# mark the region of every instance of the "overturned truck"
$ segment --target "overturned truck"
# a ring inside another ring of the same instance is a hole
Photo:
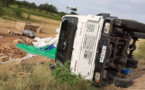
[[[140,38],[141,38],[145,39],[145,24],[137,22],[132,20],[118,19],[118,17],[114,17],[109,14],[103,14],[103,13],[95,16],[91,15],[86,16],[76,15],[67,15],[62,18],[62,20],[60,32],[59,39],[56,52],[56,63],[59,63],[64,64],[66,61],[71,60],[70,67],[72,73],[78,75],[80,74],[84,79],[91,80],[95,83],[92,84],[99,86],[99,87],[107,85],[109,83],[113,83],[117,86],[122,87],[127,87],[131,85],[132,84],[132,80],[124,73],[122,73],[123,68],[127,67],[132,68],[136,68],[137,66],[138,60],[133,57],[133,53],[136,48],[135,42]]]

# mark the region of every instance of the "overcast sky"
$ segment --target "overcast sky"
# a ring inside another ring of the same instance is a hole
[[[42,4],[47,2],[48,4],[52,4],[57,7],[58,11],[61,11],[66,12],[66,7],[69,6],[77,7],[78,10],[77,13],[83,15],[93,14],[104,13],[109,13],[113,16],[118,16],[119,18],[130,19],[136,20],[141,22],[144,23],[145,23],[145,0],[25,0],[31,2],[35,2],[37,5]]]

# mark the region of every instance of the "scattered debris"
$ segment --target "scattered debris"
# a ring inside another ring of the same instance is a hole
[[[41,38],[37,37],[33,39],[36,40],[32,42],[34,46],[35,47],[40,48],[38,47],[43,47],[49,45],[49,41],[53,40],[52,39],[52,37],[45,38]]]
[[[11,44],[7,43],[5,44],[0,44],[0,54],[2,54],[12,58],[21,58],[27,55],[26,54],[26,53],[18,49],[18,48]]]
[[[26,36],[30,38],[35,38],[35,35],[33,31],[27,30],[23,30],[18,32],[9,30],[8,33],[8,34],[21,36],[24,35],[22,36]],[[40,32],[42,31],[37,31]]]
[[[0,62],[4,62],[9,60],[8,56],[6,56],[2,54],[0,54]]]
[[[9,30],[8,33],[8,34],[15,35],[22,36],[22,32],[18,32]]]
[[[0,36],[0,39],[4,37],[2,36]]]
[[[34,25],[30,23],[26,22],[27,23],[17,22],[16,25],[16,29],[19,30],[26,30],[24,29],[29,30],[35,32],[41,33],[42,30],[40,26]]]
[[[60,28],[57,28],[56,31],[56,33],[58,33],[55,38],[50,37],[46,38],[42,38],[36,37],[33,39],[36,40],[32,42],[35,48],[36,46],[37,48],[46,46],[53,45],[56,47],[57,45],[59,36]]]
[[[16,47],[17,44],[22,44],[33,45],[32,42],[33,40],[29,38],[23,39],[25,38],[20,37],[20,39],[17,39],[13,41],[13,43]]]
[[[46,46],[45,47],[37,48],[36,47],[24,44],[17,44],[17,48],[18,48],[23,51],[27,53],[31,53],[32,54],[44,56],[49,58],[54,59],[55,58],[56,48],[54,47],[49,50],[45,50]]]
[[[28,38],[25,39],[27,43],[27,45],[33,45],[32,42],[33,41],[35,40]]]
[[[13,44],[16,45],[21,43],[26,44],[26,42],[25,42],[21,39],[17,39],[13,41]]]
[[[27,30],[23,30],[22,33],[23,35],[28,37],[31,38],[35,38],[35,35],[33,31]]]

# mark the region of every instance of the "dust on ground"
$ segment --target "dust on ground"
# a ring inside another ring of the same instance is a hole
[[[31,15],[31,19],[33,19],[37,21],[40,21],[38,22],[33,22],[32,24],[40,26],[42,29],[42,33],[36,33],[34,34],[38,37],[54,37],[56,34],[56,29],[60,27],[60,21],[55,20],[42,17]],[[19,20],[13,21],[7,20],[0,18],[0,36],[4,35],[2,34],[7,34],[7,33],[9,30],[14,31],[20,31],[15,28],[16,22],[16,21],[21,22],[26,22],[24,21]]]

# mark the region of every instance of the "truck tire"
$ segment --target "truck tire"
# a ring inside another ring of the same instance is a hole
[[[133,58],[128,58],[127,60],[127,64],[133,65],[137,65],[138,64],[138,60],[137,60]]]
[[[117,19],[115,23],[117,27],[118,26],[122,28],[126,28],[124,29],[134,32],[138,32],[145,33],[144,27],[145,29],[145,24],[132,20],[118,19]]]
[[[124,78],[120,78],[112,75],[110,74],[108,74],[109,79],[110,77],[110,82],[115,84],[115,86],[120,87],[126,88],[132,85],[133,83],[133,81],[128,77]]]

